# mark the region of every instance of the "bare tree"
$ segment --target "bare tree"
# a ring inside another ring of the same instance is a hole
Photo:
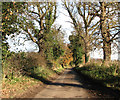
[[[89,3],[85,2],[87,3],[83,2],[70,2],[64,1],[63,4],[65,8],[69,14],[70,18],[72,19],[72,23],[74,26],[74,28],[83,41],[84,42],[85,58],[85,62],[87,62],[87,57],[91,56],[90,55],[90,51],[93,49],[93,45],[95,45],[95,43],[93,43],[94,39],[95,41],[97,37],[94,36],[93,38],[93,36],[96,31],[97,33],[98,26],[99,28],[98,23],[100,22],[93,23],[93,20],[97,17],[93,15],[91,17],[90,13],[91,5],[90,1]]]
[[[111,45],[113,42],[114,41],[118,39],[118,38],[117,34],[118,35],[120,31],[119,32],[118,16],[118,3],[116,2],[100,2],[92,4],[92,8],[90,14],[91,15],[98,16],[100,18],[100,22],[99,24],[100,28],[101,40],[103,51],[104,58],[103,56],[103,58],[105,62],[110,61],[111,59]],[[95,12],[92,11],[97,11]]]

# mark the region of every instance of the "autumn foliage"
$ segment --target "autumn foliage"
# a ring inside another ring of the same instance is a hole
[[[64,55],[62,59],[62,62],[63,66],[68,65],[69,65],[70,62],[73,61],[73,57],[72,56],[73,54],[69,48],[67,48]]]

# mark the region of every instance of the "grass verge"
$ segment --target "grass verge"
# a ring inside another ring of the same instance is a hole
[[[3,65],[3,73],[2,90],[2,98],[12,98],[16,97],[16,98],[22,94],[35,86],[39,84],[41,86],[50,81],[54,79],[56,79],[57,75],[61,73],[64,69],[60,67],[55,68],[53,71],[52,66],[48,66],[48,65],[44,57],[37,53],[27,53],[21,54],[21,53],[19,54],[15,54],[9,58],[8,58],[4,61],[2,65]]]
[[[120,68],[118,67],[119,66],[114,64],[109,67],[101,66],[93,63],[93,64],[84,65],[83,67],[75,67],[74,70],[83,75],[86,77],[87,77],[91,80],[101,84],[107,87],[109,87],[115,90],[119,90],[120,92]]]
[[[23,77],[23,75],[19,76],[13,76],[13,78],[12,79],[8,78],[10,79],[6,78],[3,78],[2,87],[2,98],[12,98],[16,97],[21,94],[24,94],[22,93],[26,91],[30,88],[33,87],[38,84],[43,85],[45,83],[47,83],[53,79],[55,79],[57,75],[57,73],[53,70],[50,69],[46,67],[36,67],[38,68],[34,68],[34,70],[29,71],[27,75],[26,73]],[[58,71],[62,69],[58,69],[57,72],[60,72]]]

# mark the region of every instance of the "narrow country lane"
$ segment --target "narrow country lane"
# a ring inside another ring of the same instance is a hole
[[[64,73],[53,82],[49,84],[48,85],[48,86],[36,95],[35,98],[94,98],[98,97],[89,92],[89,88],[88,90],[87,87],[83,85],[79,77],[75,74],[78,74],[71,69],[66,69]]]

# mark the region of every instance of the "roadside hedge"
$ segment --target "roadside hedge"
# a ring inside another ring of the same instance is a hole
[[[109,67],[102,66],[95,64],[87,64],[89,65],[85,65],[82,67],[77,67],[73,68],[76,69],[74,70],[81,74],[96,82],[97,82],[107,87],[110,87],[114,89],[120,90],[120,69],[118,65],[114,64]]]

